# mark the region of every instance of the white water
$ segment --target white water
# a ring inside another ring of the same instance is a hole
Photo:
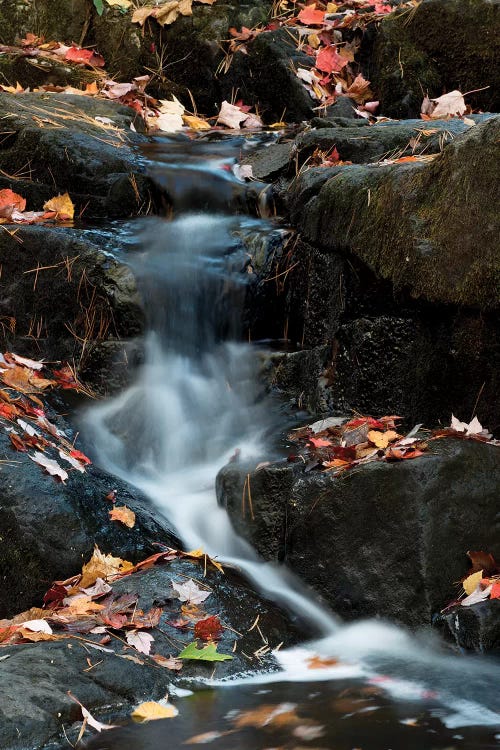
[[[304,647],[310,652],[338,656],[351,664],[352,673],[371,679],[380,672],[391,676],[384,687],[403,698],[409,685],[425,694],[429,689],[436,690],[454,725],[500,723],[500,716],[485,706],[499,705],[498,667],[483,660],[443,655],[432,640],[422,643],[402,629],[375,621],[343,625],[320,605],[293,575],[260,560],[248,544],[236,536],[225,512],[217,506],[214,487],[216,473],[238,447],[245,458],[261,460],[265,451],[264,436],[275,420],[269,402],[259,396],[256,355],[249,345],[223,342],[219,339],[236,334],[244,288],[237,273],[243,257],[234,240],[234,232],[252,223],[247,217],[218,217],[200,214],[183,216],[172,222],[153,220],[142,236],[144,251],[131,262],[142,282],[144,298],[150,317],[151,332],[147,339],[145,364],[139,371],[135,384],[120,395],[92,408],[86,416],[87,431],[103,467],[143,490],[176,528],[187,548],[201,547],[210,555],[239,567],[266,596],[279,602],[313,626],[321,639]],[[302,648],[278,654],[283,671],[280,679],[303,680],[312,676],[306,669]],[[334,668],[313,674],[328,679],[345,675]],[[252,679],[277,680],[277,674]]]

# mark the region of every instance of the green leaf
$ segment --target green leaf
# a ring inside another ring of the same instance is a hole
[[[94,4],[95,7],[99,16],[101,16],[103,13],[104,8],[103,4],[103,0],[93,0]]]
[[[210,643],[198,650],[196,643],[194,642],[187,645],[179,655],[179,659],[203,660],[212,662],[229,660],[234,659],[232,655],[219,653],[215,644],[214,643]]]

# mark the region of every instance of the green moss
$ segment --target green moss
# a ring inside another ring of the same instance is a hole
[[[392,280],[395,288],[407,288],[413,296],[435,301],[491,309],[498,305],[500,286],[500,229],[494,201],[487,198],[500,193],[499,176],[497,166],[500,153],[500,117],[474,127],[466,135],[456,138],[432,163],[412,163],[378,167],[360,166],[347,167],[326,183],[303,217],[302,224],[306,238],[325,248],[347,250],[357,255],[381,277]]]
[[[374,50],[374,74],[372,80],[385,114],[398,117],[412,115],[419,112],[423,91],[435,97],[449,90],[458,89],[464,92],[488,86],[489,88],[470,97],[471,106],[488,111],[497,111],[500,106],[500,70],[497,63],[500,53],[500,3],[487,0],[426,0],[413,10],[405,10],[388,17],[380,24]]]

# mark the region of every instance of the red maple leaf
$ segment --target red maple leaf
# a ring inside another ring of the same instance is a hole
[[[217,616],[211,616],[207,618],[196,622],[194,630],[195,637],[207,641],[215,640],[220,638],[223,632],[223,629],[219,619]]]

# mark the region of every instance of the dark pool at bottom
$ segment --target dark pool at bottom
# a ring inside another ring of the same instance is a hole
[[[88,743],[88,750],[165,750],[202,745],[219,750],[355,750],[478,750],[500,747],[500,727],[466,726],[448,728],[443,721],[451,712],[438,704],[432,696],[423,700],[400,700],[389,698],[380,686],[363,683],[329,681],[300,683],[274,683],[270,685],[238,685],[200,691],[186,698],[174,699],[179,712],[178,716],[141,725],[131,725],[104,732]]]

